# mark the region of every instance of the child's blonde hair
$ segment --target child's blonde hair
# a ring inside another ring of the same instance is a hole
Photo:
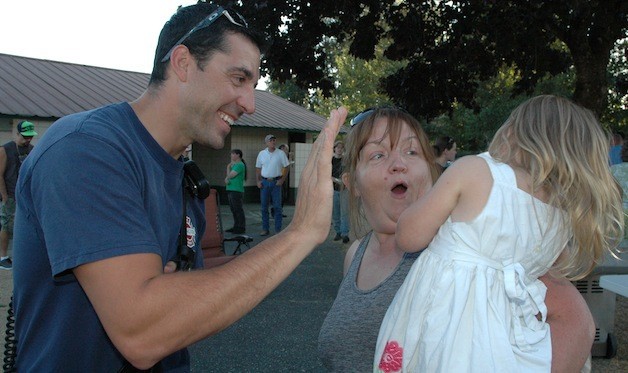
[[[590,273],[606,252],[613,253],[623,236],[624,219],[621,188],[610,172],[608,163],[609,137],[602,129],[593,113],[562,97],[545,95],[532,98],[517,107],[495,135],[489,147],[489,153],[496,159],[529,172],[532,180],[532,194],[541,190],[549,194],[548,203],[565,211],[565,229],[569,229],[572,236],[569,246],[555,267],[559,272],[573,280],[582,278]]]

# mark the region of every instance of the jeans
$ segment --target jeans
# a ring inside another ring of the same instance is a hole
[[[346,189],[342,191],[338,191],[334,190],[333,199],[333,206],[332,219],[333,225],[335,232],[339,234],[344,237],[348,236],[350,228],[349,226],[348,205],[348,193]]]
[[[263,179],[261,183],[262,184],[261,197],[262,230],[269,231],[269,212],[268,210],[269,202],[272,201],[272,206],[274,210],[275,232],[277,233],[281,231],[282,227],[282,187],[276,184],[277,180],[271,180]]]
[[[245,216],[243,208],[243,193],[235,191],[227,191],[228,196],[228,200],[233,217],[234,221],[233,229],[237,231],[245,231],[245,227],[246,225],[245,220]]]

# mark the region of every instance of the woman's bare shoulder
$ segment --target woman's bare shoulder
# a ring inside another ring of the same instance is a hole
[[[343,270],[343,275],[346,275],[355,255],[360,244],[362,239],[356,239],[349,248],[345,256]]]

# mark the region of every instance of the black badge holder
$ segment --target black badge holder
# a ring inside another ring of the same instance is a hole
[[[194,161],[184,158],[184,165],[183,190],[183,219],[180,231],[177,255],[174,261],[177,266],[177,270],[184,271],[189,271],[194,268],[196,252],[187,245],[187,226],[186,222],[187,208],[187,202],[189,197],[198,198],[202,200],[206,199],[210,193],[210,184]]]

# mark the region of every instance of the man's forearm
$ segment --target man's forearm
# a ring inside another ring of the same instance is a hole
[[[130,362],[138,367],[149,367],[164,357],[226,328],[250,311],[286,278],[317,244],[318,239],[306,234],[306,229],[294,230],[289,226],[279,234],[266,240],[224,265],[207,270],[161,274],[161,261],[158,256],[151,254],[128,255],[86,265],[76,269],[77,277],[93,304],[109,336],[116,346]],[[116,280],[99,283],[97,273],[103,271],[120,271]],[[151,258],[152,265],[147,266],[147,258]],[[112,293],[111,289],[120,289]]]
[[[74,273],[96,311],[108,335],[116,347],[130,363],[139,368],[146,369],[171,353],[222,330],[246,314],[283,281],[312,250],[325,239],[330,225],[332,192],[330,176],[333,141],[347,114],[345,109],[332,111],[328,123],[315,143],[300,180],[302,191],[297,199],[294,215],[287,228],[224,265],[206,270],[164,274],[161,258],[157,255],[148,253],[127,255],[89,263],[75,268]]]

